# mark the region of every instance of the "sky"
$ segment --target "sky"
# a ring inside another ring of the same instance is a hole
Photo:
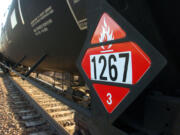
[[[5,22],[6,16],[4,16],[6,12],[7,14],[7,10],[12,1],[13,0],[0,0],[0,33],[1,31],[1,27],[2,25],[1,24]]]

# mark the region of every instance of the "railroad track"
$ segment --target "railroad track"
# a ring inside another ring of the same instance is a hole
[[[50,126],[51,127],[46,127],[55,130],[56,134],[61,135],[77,135],[79,134],[73,132],[76,130],[75,120],[79,115],[77,117],[76,113],[79,114],[83,114],[85,118],[90,118],[91,114],[89,110],[78,104],[66,98],[62,95],[57,94],[57,90],[53,91],[54,88],[47,86],[47,84],[39,82],[39,81],[34,78],[24,76],[10,68],[5,65],[2,66],[4,66],[11,71],[11,76],[7,76],[11,82],[23,95],[28,101],[29,103],[41,115]],[[30,110],[27,109],[23,110],[25,113],[29,113]],[[79,127],[77,125],[77,129],[79,130]],[[84,132],[84,129],[80,129],[81,130]]]
[[[9,103],[10,108],[12,109],[20,124],[23,125],[23,135],[56,135],[57,133],[51,126],[43,116],[39,113],[37,109],[35,109],[21,92],[11,81],[7,76],[4,76],[4,82],[6,86],[8,93],[8,98],[10,98]]]
[[[75,130],[75,124],[74,120],[75,110],[72,109],[55,98],[50,95],[46,93],[41,89],[33,85],[26,80],[24,80],[20,77],[16,76],[8,76],[9,80],[17,87],[17,91],[12,91],[13,95],[11,97],[18,101],[14,102],[22,106],[23,110],[19,111],[23,114],[23,113],[28,115],[23,115],[23,119],[37,118],[41,113],[41,117],[35,121],[33,121],[25,122],[26,126],[30,126],[34,127],[45,124],[45,123],[49,123],[52,129],[55,129],[54,134],[69,135],[73,135]],[[23,101],[26,98],[32,107],[33,106],[38,113],[33,113],[32,115],[33,110],[26,106],[24,105],[27,105],[27,101]],[[42,130],[43,133],[49,132],[46,134],[52,134],[52,131],[46,130],[47,131]],[[22,93],[25,98],[24,97],[21,101],[21,96],[17,96],[21,93]],[[48,127],[44,128],[47,129],[47,128]]]

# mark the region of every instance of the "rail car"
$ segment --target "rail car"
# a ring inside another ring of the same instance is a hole
[[[180,71],[179,50],[178,46],[177,33],[179,10],[172,1],[168,0],[161,1],[145,0],[93,0],[89,1],[81,0],[30,0],[13,0],[8,15],[5,25],[3,26],[0,41],[0,61],[7,66],[19,71],[26,71],[25,76],[28,76],[31,72],[42,73],[48,71],[62,73],[68,73],[74,76],[78,76],[78,85],[88,85],[91,97],[90,110],[92,116],[88,119],[87,115],[77,114],[77,122],[78,128],[77,133],[85,135],[107,135],[111,134],[134,135],[180,135],[180,91],[178,86]],[[107,93],[108,99],[103,99],[95,89],[97,85],[106,88],[124,87],[124,89],[129,88],[130,92],[118,105],[120,105],[108,113],[107,108],[112,104],[111,99],[111,93]],[[137,51],[134,54],[125,48],[128,57],[125,57],[123,53],[116,52],[111,54],[105,50],[103,56],[99,54],[94,53],[98,47],[102,49],[112,48],[116,49],[115,42],[119,46],[130,46],[135,47]],[[112,65],[111,61],[120,61],[119,65],[128,59],[128,62],[124,64],[123,71],[119,71],[118,64]],[[98,65],[97,58],[100,63],[104,62],[104,68],[101,67],[102,71],[95,67]],[[140,59],[140,55],[150,63],[144,66]],[[79,91],[77,87],[75,93],[73,89],[71,93],[77,95]],[[136,70],[132,69],[133,65],[137,65]],[[101,21],[104,14],[107,18]],[[100,36],[95,34],[101,31]],[[93,56],[87,54],[93,52]],[[67,82],[67,76],[63,79]],[[138,71],[145,68],[142,72]],[[92,61],[88,64],[89,59]],[[117,33],[121,33],[120,37]]]
[[[39,67],[39,69],[46,70],[54,70],[58,71],[62,70],[75,71],[75,66],[74,62],[78,56],[81,47],[86,36],[86,18],[84,9],[75,12],[80,12],[78,20],[84,22],[78,22],[78,25],[75,21],[75,18],[73,18],[70,8],[74,7],[76,10],[81,9],[84,3],[83,1],[79,2],[74,6],[72,2],[60,1],[48,1],[50,0],[42,1],[24,1],[14,0],[10,9],[9,12],[6,23],[3,30],[3,35],[4,37],[2,41],[1,52],[6,58],[15,63],[19,61],[24,57],[23,65],[30,67],[39,59],[44,55],[48,55],[48,56]]]

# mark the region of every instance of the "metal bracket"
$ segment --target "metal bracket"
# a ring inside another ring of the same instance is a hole
[[[25,77],[27,77],[38,67],[47,56],[46,54],[42,56],[31,68],[25,75]]]
[[[19,65],[25,60],[26,56],[23,56],[16,64],[13,68],[14,69],[16,69],[18,65]]]

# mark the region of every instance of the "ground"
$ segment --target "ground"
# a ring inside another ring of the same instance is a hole
[[[11,83],[10,85],[9,83],[3,74],[3,73],[0,72],[0,135],[21,135],[23,132],[23,130],[20,125],[16,118],[16,117],[11,107],[10,102],[11,104],[11,99],[9,97],[7,89],[9,87],[11,87]]]

